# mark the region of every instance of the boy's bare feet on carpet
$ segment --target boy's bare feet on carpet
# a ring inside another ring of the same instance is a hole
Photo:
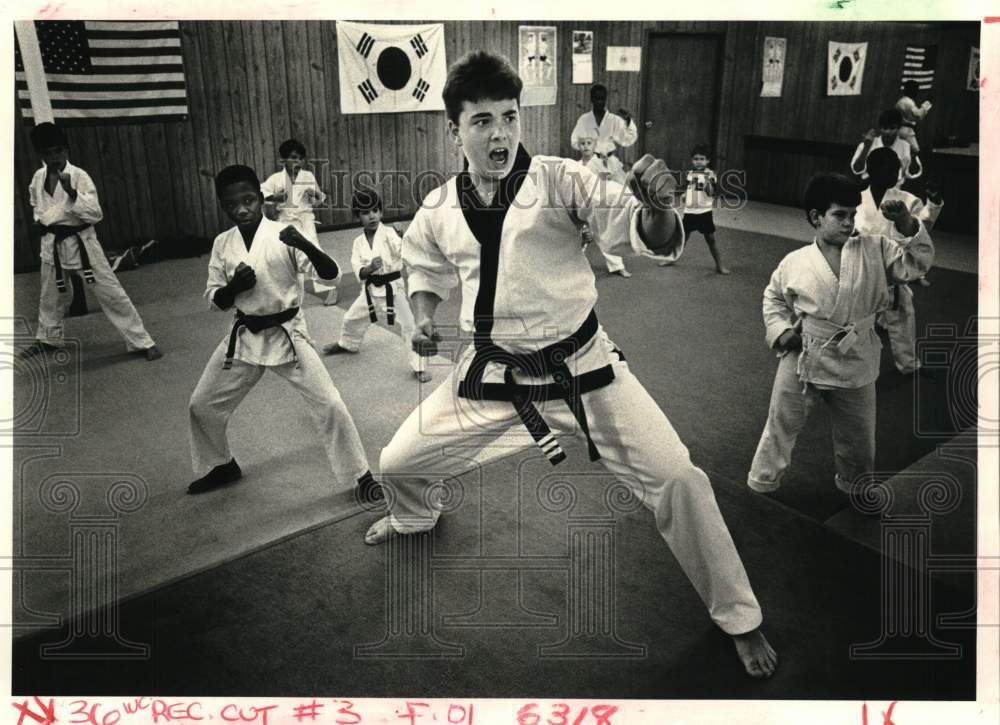
[[[391,524],[389,516],[385,516],[370,526],[365,535],[365,543],[369,545],[377,545],[385,542],[394,537],[399,535]]]
[[[328,292],[323,302],[324,306],[333,306],[337,304],[339,300],[339,292],[336,287]]]
[[[617,270],[609,273],[609,274],[614,275],[620,276],[624,278],[631,278],[632,274],[626,269]]]
[[[727,268],[721,266],[716,268],[716,272],[719,274],[723,275],[727,275],[731,274],[731,270]]]
[[[759,628],[748,633],[739,635],[733,635],[733,640],[739,657],[747,673],[753,678],[770,678],[777,668],[778,656]]]
[[[424,383],[428,382],[432,379],[432,375],[425,371],[415,371],[414,375],[419,382]]]
[[[323,346],[322,350],[325,355],[348,354],[354,354],[356,351],[349,350],[340,346],[337,342]]]
[[[663,259],[665,260],[657,261],[657,265],[661,267],[671,266],[675,264],[675,260],[669,259]]]
[[[739,657],[747,673],[754,678],[770,678],[777,668],[778,656],[759,628],[748,633],[739,635],[733,635],[733,640]],[[392,525],[389,517],[385,516],[370,526],[365,535],[365,544],[370,545],[378,545],[400,535]]]

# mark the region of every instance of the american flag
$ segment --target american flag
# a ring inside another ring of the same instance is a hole
[[[916,81],[919,85],[920,90],[930,90],[933,85],[936,64],[937,46],[920,47],[916,46],[907,46],[905,50],[903,68],[901,80],[901,85],[910,80]]]
[[[35,118],[26,69],[44,67],[44,85],[55,120],[72,121],[185,117],[188,111],[182,60],[179,27],[177,21],[135,22],[79,21],[37,21],[33,24],[40,56],[26,44],[16,46],[16,88],[22,113],[28,120]]]

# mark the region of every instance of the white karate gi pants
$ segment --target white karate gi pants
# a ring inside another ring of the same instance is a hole
[[[403,346],[411,369],[416,372],[425,370],[426,362],[425,358],[413,352],[411,342],[415,327],[415,321],[405,293],[405,286],[397,281],[392,283],[393,288],[395,315],[395,324],[399,326]],[[372,323],[369,314],[363,284],[361,292],[351,305],[344,317],[338,345],[343,348],[355,352],[359,350],[364,337]],[[380,321],[387,321],[386,299],[372,294],[372,299],[376,309],[376,313]]]
[[[803,428],[809,415],[821,402],[825,402],[831,413],[835,463],[835,485],[846,494],[851,492],[852,484],[860,477],[874,471],[875,449],[876,396],[875,381],[859,388],[820,389],[809,384],[805,391],[796,371],[798,354],[788,354],[781,358],[774,380],[767,421],[755,454],[748,477],[748,485],[757,492],[766,493],[777,489],[789,465],[797,437]]]
[[[94,277],[94,285],[89,285],[108,319],[125,339],[127,350],[131,352],[148,349],[156,344],[145,329],[142,319],[108,263],[103,251],[98,244],[85,244]],[[73,297],[70,270],[63,269],[63,275],[66,285],[66,292],[62,293],[58,291],[54,266],[42,260],[41,265],[41,284],[38,326],[35,339],[58,348],[64,346],[64,330],[63,319]]]
[[[271,366],[254,365],[234,358],[231,369],[224,371],[223,366],[228,340],[228,336],[214,351],[191,397],[189,405],[192,464],[196,475],[203,475],[216,466],[226,463],[233,457],[229,447],[226,431],[229,419],[240,403],[268,369],[287,380],[301,395],[320,436],[336,481],[345,488],[354,486],[356,482],[370,468],[354,421],[322,362],[313,347],[299,337],[294,338],[299,367],[293,362]]]
[[[912,291],[908,284],[902,284],[900,288],[898,309],[890,309],[885,311],[883,320],[888,332],[892,354],[896,368],[903,374],[909,374],[915,372],[920,366],[916,351],[916,317]]]
[[[609,273],[615,273],[625,269],[625,265],[622,257],[617,255],[609,254],[602,251],[602,254],[606,262],[607,269]]]
[[[763,617],[736,549],[719,509],[708,476],[691,462],[688,452],[667,418],[624,362],[614,363],[615,379],[611,385],[582,395],[592,438],[600,452],[603,466],[622,480],[654,515],[657,528],[706,605],[714,622],[729,634],[743,634],[758,627]],[[456,398],[457,380],[454,372],[410,415],[381,454],[381,481],[390,487],[388,494],[393,527],[405,534],[433,528],[441,511],[434,506],[431,484],[468,470],[468,462],[447,455],[448,447],[481,440],[484,446],[511,428],[523,426],[511,403],[500,401],[472,401]],[[564,400],[536,403],[538,410],[556,435],[578,434],[578,424]],[[534,447],[531,438],[525,433],[524,448]]]

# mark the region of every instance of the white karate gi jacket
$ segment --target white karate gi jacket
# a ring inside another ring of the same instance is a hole
[[[234,307],[248,315],[262,315],[279,313],[292,307],[301,307],[302,289],[298,275],[313,270],[312,264],[304,252],[285,245],[277,235],[289,224],[270,220],[265,217],[261,221],[248,251],[238,227],[233,227],[217,236],[214,241],[208,268],[208,278],[205,296],[214,309],[219,309],[214,303],[214,294],[231,280],[239,263],[244,262],[254,269],[256,277],[255,287],[236,295]],[[286,335],[278,328],[269,328],[255,334],[244,327],[239,333],[234,358],[251,364],[271,366],[293,362],[294,356]],[[282,326],[295,341],[299,338],[312,345],[301,308],[297,315]]]
[[[93,225],[101,221],[103,217],[95,185],[88,173],[68,162],[63,170],[70,175],[73,188],[77,191],[77,198],[72,202],[61,184],[57,184],[53,194],[49,196],[44,187],[47,171],[44,165],[34,173],[29,189],[29,197],[35,220],[46,226],[57,225],[77,226],[83,224]],[[60,241],[59,255],[61,267],[65,269],[81,269],[81,264],[78,241],[75,236]],[[103,252],[98,240],[95,229],[91,226],[77,234],[87,247],[88,256]],[[47,233],[42,236],[40,246],[40,259],[49,265],[53,265],[53,234]]]

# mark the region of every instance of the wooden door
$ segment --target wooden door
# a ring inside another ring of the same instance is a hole
[[[715,34],[650,33],[643,65],[643,116],[639,121],[640,145],[644,152],[664,159],[671,169],[683,170],[689,167],[691,149],[697,144],[706,143],[712,150],[711,167],[719,174],[716,162],[717,122],[717,103],[720,87],[721,53],[724,36]]]

